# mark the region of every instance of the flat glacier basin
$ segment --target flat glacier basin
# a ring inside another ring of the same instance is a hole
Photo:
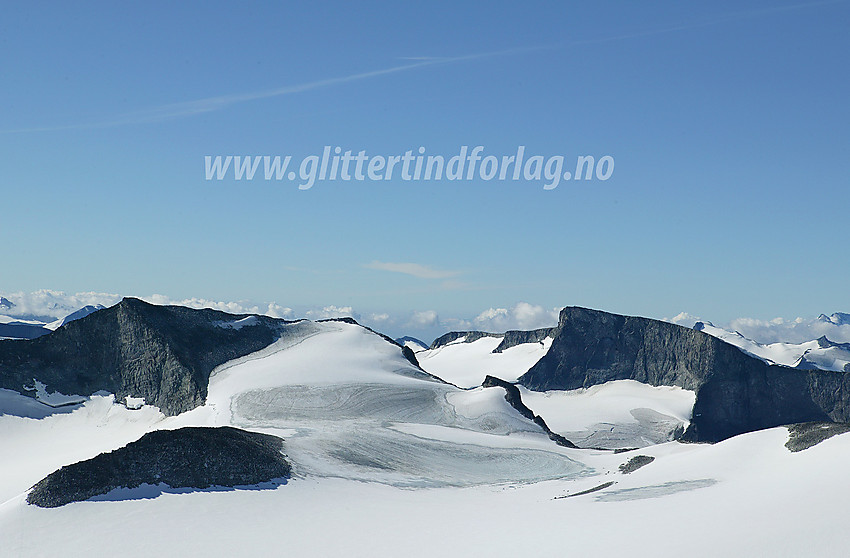
[[[234,398],[231,409],[233,422],[247,428],[282,432],[295,475],[343,478],[409,488],[426,487],[461,487],[505,483],[530,483],[581,476],[592,473],[592,469],[570,457],[560,448],[544,437],[537,426],[524,419],[505,403],[503,389],[493,388],[463,392],[452,386],[428,382],[412,382],[408,384],[364,384],[296,385],[244,392]]]

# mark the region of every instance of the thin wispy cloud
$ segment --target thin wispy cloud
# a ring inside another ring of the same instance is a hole
[[[268,90],[222,95],[163,105],[119,115],[99,121],[61,125],[53,125],[6,129],[0,129],[0,134],[28,133],[109,128],[154,123],[185,118],[218,111],[243,103],[301,93],[418,69],[429,66],[442,65],[544,50],[561,49],[573,46],[621,41],[712,26],[777,13],[844,3],[848,0],[820,0],[816,1],[773,6],[765,8],[732,12],[717,17],[696,22],[688,22],[661,28],[638,30],[633,32],[546,45],[540,45],[449,57],[423,56],[400,56],[395,59],[411,62],[381,69],[290,85]]]
[[[445,279],[459,275],[460,271],[442,270],[416,263],[398,263],[374,261],[364,266],[365,268],[404,274],[419,278],[428,279]]]
[[[10,129],[0,130],[0,134],[106,128],[137,124],[153,123],[189,117],[222,110],[242,103],[291,95],[356,82],[430,66],[456,63],[536,51],[553,47],[550,46],[532,46],[451,57],[420,57],[400,58],[414,61],[409,63],[371,71],[291,85],[269,90],[216,96],[189,101],[164,105],[118,116],[108,120],[78,124]]]

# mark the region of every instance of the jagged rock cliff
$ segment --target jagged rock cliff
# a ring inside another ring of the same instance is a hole
[[[228,325],[245,316],[237,316],[213,310],[197,310],[176,306],[155,306],[133,298],[126,298],[118,304],[67,324],[49,335],[32,340],[0,341],[0,387],[24,393],[37,380],[45,384],[47,390],[86,396],[101,390],[114,393],[119,401],[126,396],[143,397],[148,404],[157,405],[165,414],[177,414],[203,404],[206,396],[209,375],[216,366],[264,348],[284,334],[287,328],[298,328],[300,324],[261,316],[249,317],[249,323]]]
[[[34,486],[27,498],[28,503],[43,507],[55,507],[105,494],[116,488],[136,488],[143,484],[157,485],[162,484],[172,488],[187,488],[204,489],[213,486],[231,487],[256,484],[289,477],[291,469],[282,452],[283,440],[275,436],[227,427],[209,428],[187,427],[174,430],[162,430],[151,432],[122,448],[62,468],[49,475]]]
[[[653,385],[672,385],[695,391],[697,396],[691,424],[683,439],[695,441],[717,441],[745,432],[787,424],[814,421],[850,421],[850,374],[815,370],[800,370],[779,366],[771,366],[712,336],[673,324],[645,318],[623,316],[577,307],[562,309],[552,345],[547,354],[519,379],[519,383],[532,390],[575,389],[615,380],[630,379]]]

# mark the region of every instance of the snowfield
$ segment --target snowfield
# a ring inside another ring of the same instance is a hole
[[[537,414],[542,416],[552,430],[566,437],[580,447],[593,447],[610,449],[643,447],[662,443],[672,440],[676,432],[683,432],[689,424],[695,400],[695,393],[678,387],[654,387],[631,380],[619,380],[578,390],[563,391],[535,392],[519,386],[523,402]]]
[[[795,454],[784,447],[789,432],[783,427],[739,436],[714,445],[667,442],[668,429],[688,425],[694,394],[677,388],[655,388],[626,380],[569,392],[521,392],[524,402],[560,434],[581,434],[596,447],[643,446],[623,453],[557,447],[542,431],[506,403],[503,389],[475,387],[487,372],[511,381],[531,365],[540,349],[521,345],[488,358],[489,343],[449,345],[421,360],[426,371],[455,371],[447,381],[473,389],[462,389],[435,379],[407,362],[398,348],[355,324],[299,322],[297,332],[263,350],[219,367],[211,377],[206,405],[173,418],[148,405],[132,411],[108,395],[88,397],[81,405],[53,409],[13,392],[0,391],[0,396],[0,556],[257,556],[599,556],[844,556],[850,540],[842,515],[850,494],[845,475],[850,436],[841,434]],[[46,510],[25,503],[28,487],[59,467],[120,447],[154,429],[230,425],[283,437],[294,476],[285,484],[231,490],[173,491],[149,487],[112,493],[107,497]],[[628,475],[618,468],[638,454],[656,459]]]
[[[502,341],[502,337],[484,337],[468,344],[465,337],[460,338],[444,346],[416,352],[416,357],[423,369],[443,379],[460,387],[467,388],[480,386],[488,374],[510,382],[514,382],[549,351],[553,338],[546,338],[543,342],[521,344],[507,349],[500,353],[492,353]]]

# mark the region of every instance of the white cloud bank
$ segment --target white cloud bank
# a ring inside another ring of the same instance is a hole
[[[52,320],[61,318],[85,306],[99,304],[108,307],[117,303],[124,297],[118,294],[94,292],[68,293],[61,291],[44,289],[32,292],[0,293],[15,306],[8,308],[0,308],[0,314],[16,317],[24,317],[29,316]],[[273,317],[291,319],[295,318],[295,312],[290,308],[279,305],[274,302],[259,304],[240,302],[217,301],[198,297],[179,299],[160,294],[137,297],[147,302],[159,305],[179,305],[197,309],[210,308],[236,314],[263,314]]]
[[[499,333],[509,330],[532,330],[557,325],[560,308],[547,308],[522,301],[510,307],[491,307],[473,317],[455,316],[442,316],[433,309],[419,310],[407,313],[368,312],[362,314],[350,306],[331,305],[297,310],[272,302],[263,304],[243,301],[219,301],[197,297],[180,299],[160,294],[153,294],[138,297],[153,304],[186,306],[192,308],[210,308],[237,314],[262,314],[278,318],[290,319],[307,318],[312,320],[343,317],[351,317],[375,329],[394,336],[411,335],[427,340],[449,331],[480,330]],[[751,318],[738,318],[727,324],[715,323],[718,327],[739,332],[746,337],[762,344],[778,342],[800,343],[824,336],[835,342],[850,343],[850,314],[834,314],[807,318],[760,320]],[[123,298],[119,294],[95,292],[66,293],[62,291],[43,289],[31,292],[0,292],[1,296],[15,305],[10,308],[0,307],[0,314],[20,318],[34,317],[48,322],[61,318],[87,305],[113,306]],[[692,328],[696,321],[710,321],[684,312],[666,321]]]
[[[475,329],[493,332],[503,332],[509,330],[529,330],[557,326],[560,308],[547,309],[543,307],[524,302],[520,302],[508,309],[504,308],[490,308],[479,314],[473,321]]]

